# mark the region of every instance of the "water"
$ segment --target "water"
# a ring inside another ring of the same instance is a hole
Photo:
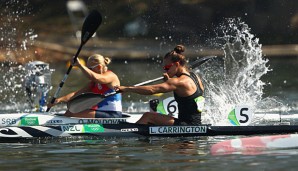
[[[34,29],[30,27],[26,28],[21,28],[19,23],[24,23],[25,21],[22,16],[24,15],[31,14],[32,7],[28,1],[8,0],[10,1],[2,1],[0,4],[1,9],[2,9],[0,13],[1,17],[0,32],[0,48],[2,55],[6,60],[0,64],[1,76],[2,76],[0,84],[1,89],[0,92],[0,97],[2,104],[5,103],[9,104],[9,106],[2,106],[1,108],[11,109],[13,110],[17,110],[20,108],[18,106],[24,102],[22,98],[19,98],[25,96],[22,88],[22,84],[24,75],[24,67],[15,62],[10,61],[22,61],[22,58],[18,58],[21,56],[26,59],[27,58],[31,58],[32,56],[28,54],[24,56],[25,52],[30,49],[30,46],[34,44],[34,40],[39,36],[34,33]],[[15,8],[15,11],[11,10]]]
[[[209,149],[210,145],[217,141],[213,138],[209,139],[179,139],[175,138],[147,139],[137,139],[130,138],[126,139],[95,140],[91,141],[78,141],[57,143],[39,144],[0,144],[1,150],[0,155],[2,156],[0,170],[91,170],[181,170],[266,170],[296,170],[297,165],[296,158],[298,153],[298,149],[264,151],[260,151],[257,155],[247,155],[235,154],[224,156],[211,156]]]
[[[282,150],[278,149],[261,151],[255,154],[239,153],[222,156],[214,156],[210,154],[210,146],[216,142],[236,137],[198,137],[196,138],[130,138],[116,139],[86,138],[39,141],[24,144],[20,143],[15,144],[7,143],[0,144],[0,164],[0,170],[138,170],[250,170],[296,170],[297,165],[296,158],[298,153],[298,149],[290,149]],[[223,66],[217,61],[212,61],[197,71],[202,74],[206,87],[207,100],[210,102],[206,112],[210,114],[208,122],[215,123],[224,117],[233,105],[237,103],[249,103],[257,109],[274,110],[282,110],[286,112],[297,111],[298,91],[297,86],[298,82],[296,70],[298,62],[297,58],[288,58],[282,57],[263,60],[259,50],[261,46],[245,24],[241,25],[241,21],[233,21],[221,28],[231,29],[228,34],[218,36],[222,41],[211,40],[213,44],[224,49],[226,54]],[[23,111],[26,107],[26,99],[22,87],[22,78],[24,71],[23,67],[15,63],[6,62],[1,65],[1,113]],[[131,85],[151,79],[159,77],[161,72],[160,57],[155,61],[119,61],[112,64],[111,69],[118,74],[123,85]],[[25,33],[18,33],[24,36],[21,46],[15,44],[16,40],[12,39],[18,34],[17,30],[12,21],[5,25],[11,29],[0,28],[2,30],[13,31],[1,35],[1,41],[10,42],[5,47],[9,55],[27,49],[27,40],[33,40],[36,36],[31,29]],[[148,110],[148,100],[158,96],[143,96],[132,94],[124,94],[125,110],[139,112]],[[84,86],[80,83],[85,80],[80,70],[73,69],[62,90],[60,96]],[[54,71],[52,79],[53,88],[50,92],[53,94],[67,69],[64,63],[50,64]],[[23,22],[18,16],[18,11],[9,15],[13,20]],[[8,1],[6,5],[18,5],[19,1]],[[159,98],[164,98],[172,94],[165,94]],[[235,23],[242,27],[235,29]],[[19,6],[28,5],[26,1]],[[242,81],[249,81],[248,85]],[[52,110],[59,110],[57,106]],[[243,60],[245,56],[248,61]],[[219,66],[216,70],[214,66]],[[78,82],[78,78],[83,80]]]
[[[259,104],[262,103],[263,87],[265,84],[260,78],[269,71],[270,71],[267,65],[268,60],[263,58],[261,47],[258,39],[251,32],[249,27],[239,19],[228,19],[226,23],[220,26],[216,29],[217,37],[210,41],[220,47],[224,50],[223,64],[219,66],[213,64],[206,68],[203,67],[201,72],[206,85],[206,99],[210,105],[208,106],[207,113],[211,116],[213,123],[224,119],[225,115],[231,111],[236,105],[243,104],[251,106],[254,112]],[[210,73],[211,70],[214,73]]]

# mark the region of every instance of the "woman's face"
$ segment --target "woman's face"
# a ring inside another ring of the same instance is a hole
[[[100,66],[99,64],[93,62],[89,62],[87,65],[88,69],[92,70],[93,72],[97,72],[98,73]]]
[[[164,62],[163,70],[164,68],[164,72],[166,72],[169,76],[170,78],[174,77],[177,71],[177,62],[172,62],[169,58],[165,58],[163,64]]]

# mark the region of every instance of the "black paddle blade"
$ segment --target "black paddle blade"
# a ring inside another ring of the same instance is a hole
[[[106,96],[100,94],[90,93],[84,93],[75,97],[68,102],[67,105],[68,110],[73,113],[78,113],[87,109],[90,109],[95,105],[103,100]]]
[[[81,43],[84,44],[89,40],[96,31],[100,25],[102,21],[102,17],[100,13],[96,10],[92,10],[86,18],[83,24],[82,28]]]
[[[207,61],[211,59],[217,58],[217,56],[206,56],[201,58],[200,58],[193,62],[192,62],[190,67],[192,68],[192,69],[197,67],[201,65]]]

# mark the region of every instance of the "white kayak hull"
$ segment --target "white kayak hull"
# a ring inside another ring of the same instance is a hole
[[[127,122],[134,123],[142,116],[139,114],[123,114],[123,118],[80,118],[68,117],[50,114],[48,113],[13,113],[9,114],[0,114],[0,127],[11,126],[28,126],[49,125],[53,125],[74,124],[119,124],[119,122]]]

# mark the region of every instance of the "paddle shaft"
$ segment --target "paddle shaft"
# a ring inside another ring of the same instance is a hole
[[[73,65],[71,64],[68,69],[61,82],[60,82],[59,86],[54,95],[51,101],[51,104],[55,104],[54,103],[58,96],[64,84],[68,77],[70,72],[71,72]],[[77,52],[73,60],[76,61],[77,58],[84,44],[85,43],[81,43]],[[52,108],[48,107],[50,108],[47,108],[46,112],[50,112],[48,111]]]
[[[190,64],[190,67],[195,68],[193,67],[197,67],[201,65],[207,61],[211,59],[216,58],[216,56],[208,56],[198,59]],[[135,86],[141,86],[153,83],[159,81],[163,80],[165,78],[163,77],[160,77],[150,80],[139,83],[134,85]],[[108,97],[118,93],[120,92],[112,92],[112,93],[104,95],[104,97]]]
[[[215,56],[208,56],[201,58],[191,63],[190,66],[191,68],[196,67],[202,64],[208,60],[217,57]],[[133,86],[140,86],[148,84],[162,80],[164,77],[160,77],[150,80],[139,83]]]
[[[148,84],[162,80],[164,77],[161,77],[157,78],[150,80],[139,83],[134,85],[135,86],[140,86]]]
[[[101,14],[98,11],[94,10],[92,11],[91,11],[85,20],[83,24],[82,29],[81,42],[76,54],[75,55],[73,59],[74,63],[76,61],[81,50],[83,46],[92,36],[96,31],[100,24],[101,24],[102,20]],[[51,104],[54,104],[56,99],[58,96],[64,84],[67,79],[69,74],[72,69],[73,65],[71,64],[68,69],[62,80],[59,85],[59,86],[53,97],[51,101]],[[46,112],[50,112],[49,111],[51,107],[47,108]]]

